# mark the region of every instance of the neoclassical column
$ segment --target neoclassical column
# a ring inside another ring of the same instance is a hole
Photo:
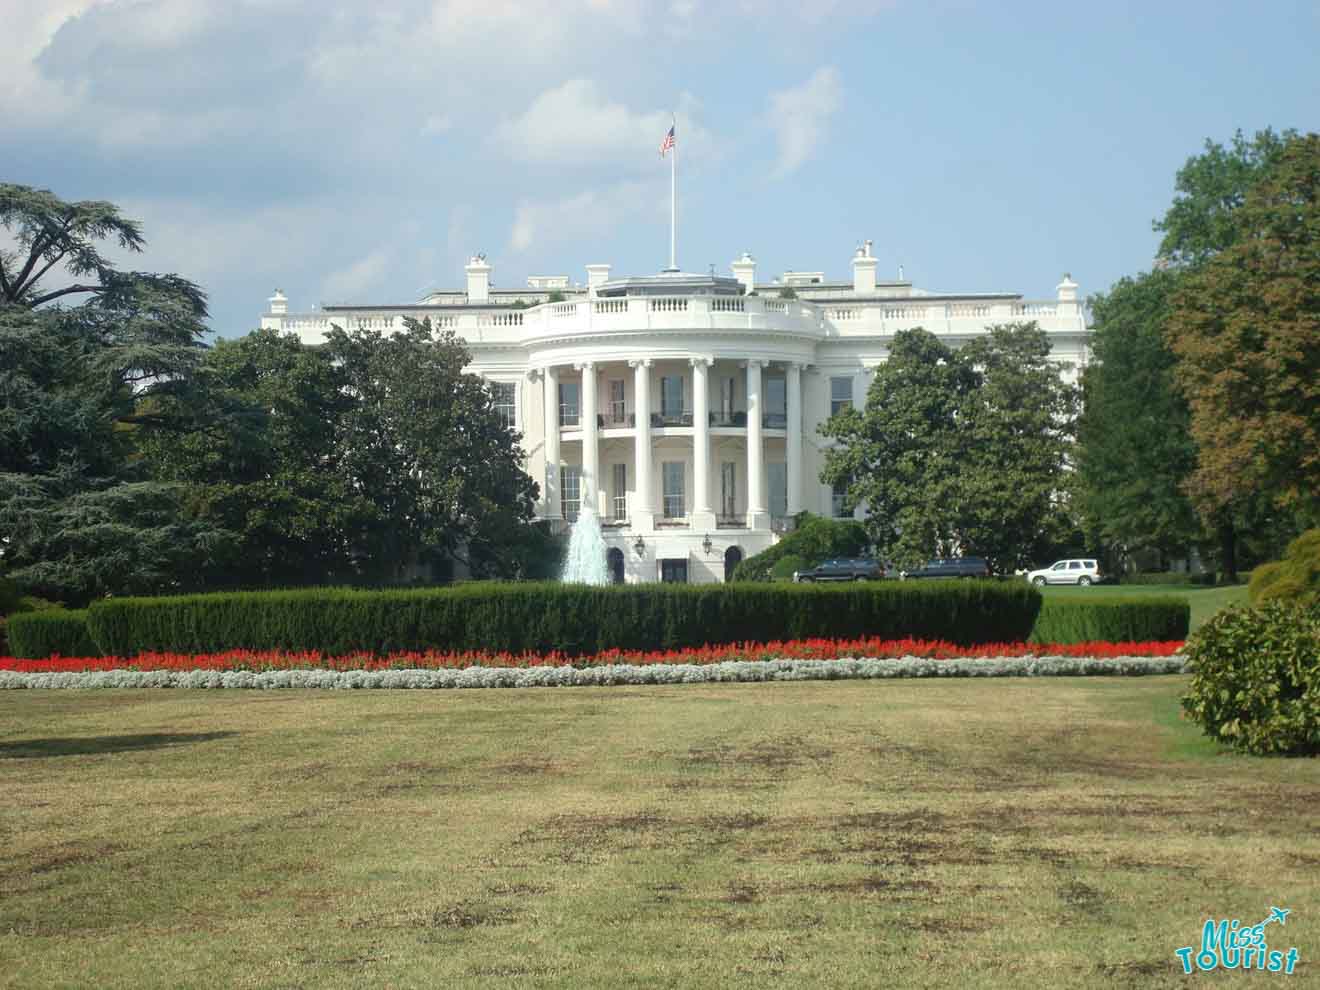
[[[797,363],[790,363],[787,368],[786,386],[787,420],[786,429],[787,489],[787,512],[790,517],[795,516],[803,510],[802,499],[802,388],[801,373],[804,365]]]
[[[693,370],[693,400],[694,452],[692,525],[694,529],[705,530],[713,529],[717,524],[710,500],[710,453],[708,369],[713,362],[711,358],[697,357],[689,360]]]
[[[593,514],[599,515],[599,461],[597,403],[597,386],[594,362],[584,362],[574,365],[581,373],[582,472],[581,485],[582,506],[589,506]]]
[[[748,526],[754,529],[765,528],[769,525],[765,494],[765,483],[763,467],[762,378],[762,369],[767,362],[760,360],[750,360],[746,362],[747,429],[747,480],[748,500],[747,512]]]
[[[543,368],[543,390],[544,446],[545,460],[544,499],[547,517],[555,519],[561,517],[560,492],[560,439],[558,386],[559,382],[558,368],[551,366]]]
[[[630,528],[643,532],[653,531],[654,515],[651,470],[650,372],[652,361],[648,358],[629,361],[634,370],[635,461],[634,478],[634,496],[630,519]]]

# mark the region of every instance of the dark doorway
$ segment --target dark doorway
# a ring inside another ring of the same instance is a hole
[[[739,563],[743,560],[743,554],[740,548],[736,546],[731,546],[726,551],[724,555],[724,581],[727,582],[731,581],[734,570]]]
[[[665,583],[688,583],[688,568],[686,559],[662,559],[660,563],[661,567],[661,581]]]
[[[612,584],[623,584],[625,580],[624,561],[623,552],[617,548],[609,548],[607,552],[607,566]]]

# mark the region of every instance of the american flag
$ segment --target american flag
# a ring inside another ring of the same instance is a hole
[[[668,151],[674,147],[675,143],[675,128],[672,124],[663,140],[659,150],[660,157],[664,157]]]

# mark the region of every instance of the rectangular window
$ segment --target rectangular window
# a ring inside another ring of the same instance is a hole
[[[510,382],[491,382],[490,386],[493,400],[493,407],[506,429],[516,429],[516,383]]]
[[[832,416],[843,410],[852,408],[853,379],[849,377],[831,377],[830,382],[831,393],[830,402],[830,415]]]
[[[680,425],[676,423],[670,423],[671,420],[680,420],[684,411],[683,378],[679,376],[661,376],[661,415],[667,425]]]
[[[684,479],[685,469],[685,462],[662,462],[663,512],[665,518],[676,519],[685,517]]]
[[[559,384],[560,426],[580,426],[580,385],[576,382],[568,382]]]
[[[627,472],[625,463],[615,463],[612,468],[613,492],[611,507],[612,520],[623,521],[627,519],[627,502],[626,498],[627,484]]]
[[[736,489],[736,462],[726,461],[721,463],[721,515],[730,518],[735,517],[737,504]]]
[[[837,518],[847,518],[853,514],[845,509],[845,501],[848,485],[846,481],[843,481],[834,483],[832,491],[832,505],[831,507],[832,515]]]
[[[611,425],[626,425],[627,420],[626,413],[625,384],[624,380],[610,380],[609,385],[609,421]]]
[[[787,421],[786,398],[786,380],[782,377],[768,377],[765,381],[766,402],[763,418],[763,424],[766,428],[779,429],[786,429]]]
[[[734,413],[735,393],[735,385],[736,379],[731,377],[720,377],[719,382],[719,403],[714,420],[714,425],[731,426],[735,425]]]
[[[766,465],[767,469],[768,492],[770,513],[773,518],[782,518],[787,515],[787,464],[780,462],[771,462]]]
[[[564,518],[570,522],[577,521],[581,508],[581,472],[578,466],[563,465],[561,469],[561,482],[560,486],[561,500],[561,511]]]

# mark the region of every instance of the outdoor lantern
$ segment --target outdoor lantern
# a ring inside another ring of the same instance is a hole
[[[705,553],[709,556],[713,550],[713,543],[709,534],[706,534],[701,545]]]
[[[645,544],[641,535],[638,535],[633,547],[638,556],[643,556],[645,552]]]

